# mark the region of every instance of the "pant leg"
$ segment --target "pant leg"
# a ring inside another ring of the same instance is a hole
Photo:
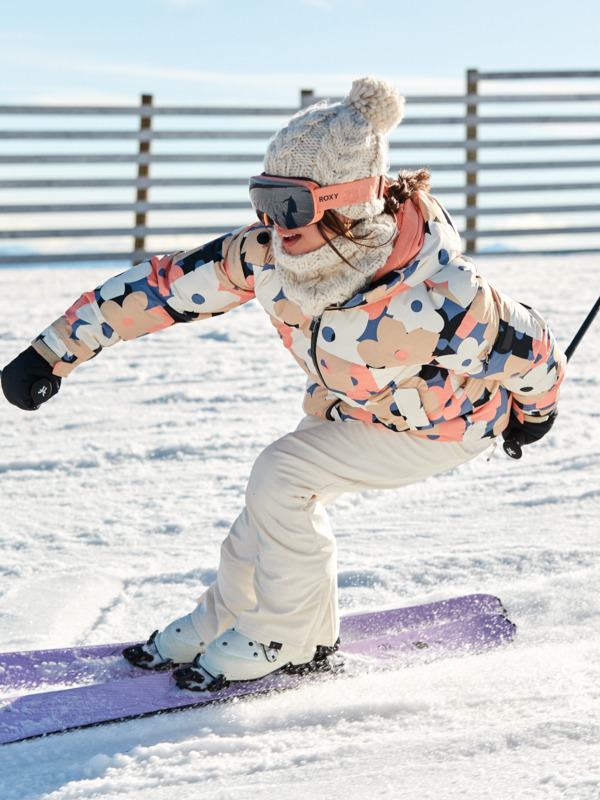
[[[211,641],[228,628],[232,627],[242,611],[255,608],[257,601],[254,586],[255,565],[259,549],[259,531],[246,506],[232,526],[228,535],[221,545],[219,569],[216,580],[199,600],[197,606],[192,613],[192,621],[199,636],[205,641]],[[322,421],[314,417],[304,417],[297,430]],[[340,493],[322,498],[323,504],[333,501]],[[335,546],[332,534],[331,536],[332,545]]]
[[[206,642],[210,642],[225,630],[233,626],[237,617],[243,610],[256,607],[256,598],[253,585],[255,564],[258,553],[258,535],[247,509],[245,507],[232,526],[228,535],[221,545],[220,561],[216,580],[207,590],[192,613],[192,621],[197,632]]]
[[[246,494],[246,509],[257,544],[254,577],[255,605],[240,612],[235,622],[236,630],[265,643],[275,641],[296,646],[316,644],[332,645],[338,636],[336,549],[324,506],[344,492],[401,487],[454,468],[486,449],[489,443],[441,443],[359,422],[329,422],[307,417],[298,429],[272,444],[259,456],[252,470]]]

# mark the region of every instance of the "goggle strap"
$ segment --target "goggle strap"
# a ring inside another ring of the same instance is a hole
[[[320,210],[325,210],[368,202],[382,198],[385,190],[385,176],[375,176],[335,185],[331,185],[313,190]]]

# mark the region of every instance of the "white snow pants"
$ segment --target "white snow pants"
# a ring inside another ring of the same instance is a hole
[[[229,626],[262,643],[278,642],[294,646],[333,645],[339,634],[337,591],[336,545],[324,507],[343,493],[401,487],[449,470],[469,460],[489,447],[491,441],[473,443],[442,443],[391,431],[381,426],[354,421],[330,422],[313,417],[305,417],[296,430],[273,443],[262,452],[253,466],[246,493],[246,505],[223,543],[217,578],[192,614],[192,621],[199,635],[208,643]]]

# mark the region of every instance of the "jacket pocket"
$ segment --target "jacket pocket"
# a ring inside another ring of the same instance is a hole
[[[419,392],[416,388],[406,388],[404,389],[396,389],[393,394],[394,401],[401,415],[405,418],[408,425],[411,430],[430,427],[431,423],[423,407]]]

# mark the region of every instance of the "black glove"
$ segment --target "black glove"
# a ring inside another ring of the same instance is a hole
[[[25,410],[37,410],[41,404],[49,399],[59,391],[61,384],[61,378],[53,374],[51,365],[31,346],[20,354],[2,370],[1,377],[2,389],[7,400],[14,405]]]
[[[512,411],[511,413],[508,425],[502,434],[505,441],[503,446],[506,453],[513,458],[519,459],[522,454],[521,447],[538,441],[549,432],[553,425],[558,412],[555,410],[546,420],[539,422],[525,421],[521,423]]]

